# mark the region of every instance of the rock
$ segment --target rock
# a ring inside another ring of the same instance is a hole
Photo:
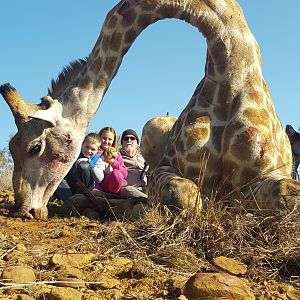
[[[11,267],[6,267],[3,271],[0,278],[9,280],[8,282],[18,283],[33,282],[37,279],[36,278],[34,272],[31,268],[24,266],[9,266]]]
[[[120,286],[120,281],[114,278],[111,275],[102,273],[97,275],[94,278],[95,282],[98,282],[96,283],[92,283],[91,286],[92,288],[97,289],[111,289],[117,287],[119,284]]]
[[[299,300],[300,298],[300,289],[298,288],[297,288],[290,286],[287,291],[286,294],[287,298],[290,300]]]
[[[247,285],[246,280],[243,280],[235,276],[224,273],[198,273],[190,277],[185,286],[184,290],[184,294],[189,300],[214,299],[225,299],[230,300],[241,299],[254,300],[255,298],[251,288]]]
[[[96,255],[91,253],[83,254],[73,253],[75,254],[54,254],[50,259],[50,264],[53,265],[68,265],[76,267],[79,267],[90,262],[91,260],[95,258]]]
[[[242,275],[246,274],[247,270],[247,266],[243,263],[237,260],[229,258],[223,256],[219,256],[219,257],[213,259],[213,264],[222,270],[227,272],[233,275]]]
[[[17,250],[24,253],[24,252],[28,251],[27,250],[26,246],[22,243],[19,243],[16,248],[16,250]]]
[[[82,298],[82,293],[72,288],[66,287],[67,288],[61,287],[53,287],[50,292],[49,292],[45,295],[45,299],[48,300],[81,300]]]
[[[83,272],[79,269],[75,267],[67,265],[62,265],[64,266],[60,266],[57,270],[61,276],[66,277],[72,277],[79,278],[83,278],[84,276]]]
[[[117,274],[127,273],[131,271],[133,266],[133,262],[129,259],[125,258],[114,258],[110,260],[106,260],[102,262],[104,269],[107,272],[114,275]]]

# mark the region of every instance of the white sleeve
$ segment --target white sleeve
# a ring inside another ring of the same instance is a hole
[[[104,171],[106,166],[104,161],[100,158],[97,162],[94,168],[90,170],[95,181],[98,183],[102,182],[102,181],[104,178]]]

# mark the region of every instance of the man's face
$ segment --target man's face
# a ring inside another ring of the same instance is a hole
[[[136,137],[132,135],[126,135],[122,140],[122,148],[127,151],[130,150],[137,150],[137,145],[138,145]]]

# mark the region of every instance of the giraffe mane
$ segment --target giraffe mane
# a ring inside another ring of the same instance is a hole
[[[83,58],[85,59],[78,59],[69,63],[67,66],[65,66],[56,79],[52,79],[51,83],[51,87],[48,91],[48,96],[49,94],[52,98],[56,98],[61,92],[61,91],[65,89],[70,82],[76,78],[82,69],[86,66],[87,62],[87,58]]]

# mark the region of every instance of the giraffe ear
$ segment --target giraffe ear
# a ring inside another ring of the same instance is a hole
[[[291,125],[286,125],[286,132],[288,136],[293,136],[296,132]]]
[[[47,104],[48,108],[46,109],[41,109],[37,111],[33,114],[28,117],[45,121],[49,123],[54,127],[58,125],[62,119],[62,106],[59,102],[58,100],[55,100],[48,96],[47,96],[43,98],[42,97],[42,101]]]

